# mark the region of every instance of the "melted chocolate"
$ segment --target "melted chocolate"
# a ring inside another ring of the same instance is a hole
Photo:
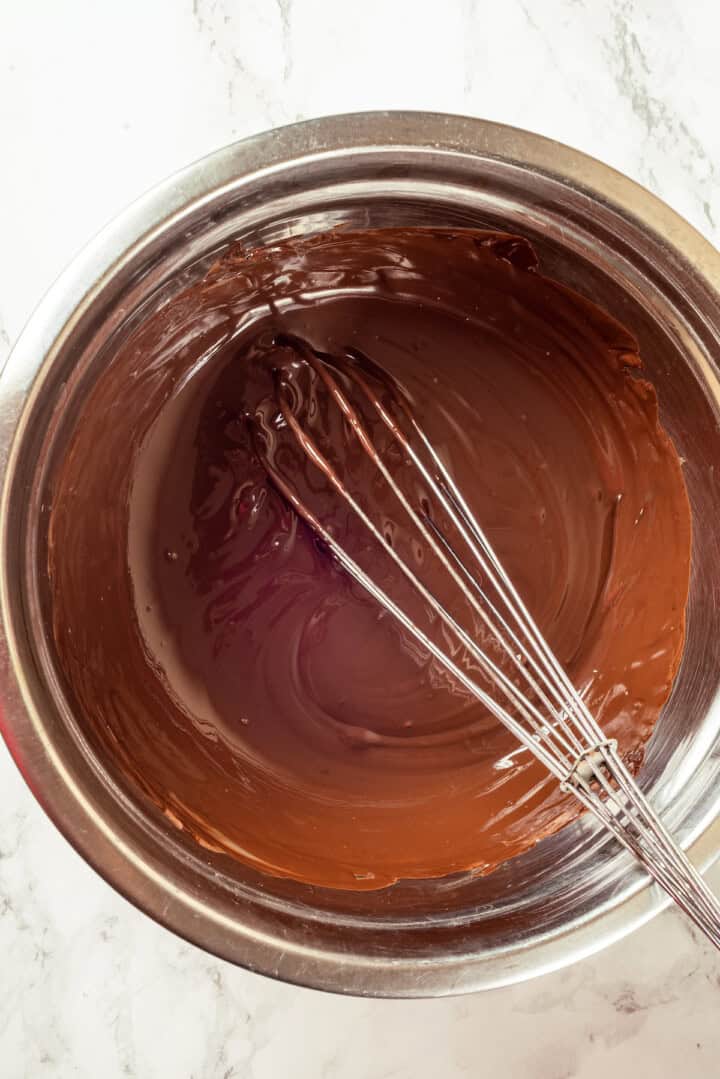
[[[379,888],[401,878],[435,877],[470,868],[486,872],[577,816],[580,810],[532,758],[337,565],[271,482],[248,415],[274,429],[273,370],[295,371],[309,423],[386,532],[441,594],[448,585],[344,425],[301,371],[307,348],[341,371],[344,365],[395,380],[449,467],[555,652],[634,771],[670,688],[682,651],[689,568],[690,513],[677,453],[659,425],[655,392],[636,372],[640,362],[632,335],[594,305],[539,274],[530,245],[515,236],[471,231],[408,229],[331,233],[226,256],[198,283],[149,316],[120,350],[88,398],[55,484],[49,559],[56,651],[80,721],[98,753],[198,842],[270,873],[342,889]],[[388,589],[402,591],[396,573],[307,459],[282,438],[273,446],[278,466]],[[402,482],[413,484],[400,455],[389,444],[383,449]],[[413,615],[436,627],[420,603]]]

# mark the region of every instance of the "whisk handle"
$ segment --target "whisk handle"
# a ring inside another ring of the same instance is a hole
[[[695,924],[715,947],[720,951],[720,902],[699,872],[683,852],[678,850],[676,871],[671,875],[651,854],[640,851],[635,851],[637,858],[656,881]]]
[[[632,853],[648,872],[714,945],[720,951],[720,902],[684,851],[673,838],[626,768],[613,741],[597,746],[591,758],[592,776],[581,770],[574,770],[564,783],[619,841]]]

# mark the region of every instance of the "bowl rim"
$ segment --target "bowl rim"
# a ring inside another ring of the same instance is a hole
[[[537,940],[519,964],[494,953],[476,953],[458,958],[466,969],[458,978],[449,971],[435,983],[412,980],[413,958],[383,966],[370,956],[334,953],[292,944],[228,918],[179,887],[127,843],[114,824],[99,813],[66,766],[36,710],[23,669],[11,611],[13,588],[7,562],[10,493],[16,461],[37,374],[52,357],[82,312],[135,250],[168,227],[171,221],[243,180],[319,156],[387,148],[450,152],[523,166],[577,188],[652,232],[683,257],[720,298],[720,254],[692,226],[653,194],[609,166],[551,139],[508,126],[469,117],[426,112],[384,111],[328,116],[262,132],[211,153],[160,183],[125,209],[80,252],[50,288],[30,318],[0,374],[0,687],[2,691],[0,730],[17,765],[33,793],[55,825],[82,857],[116,890],[160,924],[207,951],[260,972],[301,985],[363,995],[412,996],[443,995],[511,984],[561,967],[608,946],[651,918],[670,902],[647,878],[631,893],[552,938]],[[694,863],[706,868],[720,853],[720,819],[713,820],[687,849]],[[279,965],[278,949],[286,949]]]

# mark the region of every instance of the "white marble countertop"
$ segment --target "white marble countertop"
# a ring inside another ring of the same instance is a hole
[[[62,0],[6,1],[0,13],[0,361],[43,291],[84,241],[131,199],[177,168],[227,142],[270,126],[325,113],[370,108],[422,108],[470,113],[536,130],[596,155],[652,188],[716,243],[720,240],[719,10],[714,0],[361,0]],[[344,999],[277,984],[214,959],[166,933],[118,897],[79,859],[44,816],[0,747],[0,1076],[4,1079],[50,1077],[95,1079],[447,1079],[492,1076],[538,1079],[624,1079],[647,1067],[654,1076],[718,1077],[720,1065],[720,960],[670,911],[623,943],[566,971],[506,990],[455,999],[409,1002]],[[720,891],[720,866],[710,877]]]

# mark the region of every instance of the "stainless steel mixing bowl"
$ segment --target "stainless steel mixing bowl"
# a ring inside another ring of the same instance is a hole
[[[403,883],[377,893],[337,893],[262,876],[188,843],[91,751],[67,703],[47,627],[46,547],[52,476],[86,394],[118,345],[146,313],[198,276],[227,244],[240,239],[251,245],[347,223],[367,227],[390,224],[482,225],[519,231],[536,245],[545,271],[608,308],[638,335],[649,376],[658,388],[663,420],[682,454],[694,518],[693,567],[685,658],[672,696],[652,740],[641,779],[667,821],[698,863],[707,866],[720,848],[720,527],[720,257],[693,229],[649,193],[591,158],[537,136],[477,120],[419,113],[375,113],[326,118],[262,134],[220,151],[186,169],[131,206],[80,255],[43,300],[17,344],[0,378],[0,451],[3,471],[0,534],[1,668],[4,736],[30,787],[62,832],[111,884],[158,921],[217,955],[286,980],[338,991],[380,995],[430,995],[467,991],[514,982],[566,964],[607,945],[652,916],[666,902],[631,861],[587,821],[579,821],[484,879],[467,874],[439,881]]]

